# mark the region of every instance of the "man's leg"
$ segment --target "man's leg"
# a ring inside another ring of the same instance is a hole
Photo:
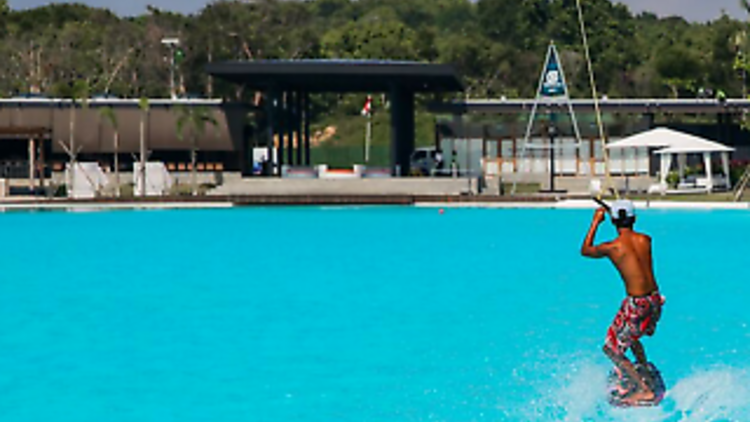
[[[603,351],[618,368],[626,374],[638,384],[638,390],[627,397],[624,401],[634,404],[642,400],[651,400],[655,398],[655,394],[636,370],[633,364],[623,355],[619,355],[615,353],[606,346],[604,346]]]
[[[652,373],[648,365],[648,360],[646,356],[644,347],[638,339],[635,339],[631,345],[631,349],[636,359],[636,362],[646,369],[643,374],[645,383],[650,386],[655,385],[655,381]]]
[[[645,350],[639,340],[635,339],[631,345],[631,349],[638,363],[645,366],[648,362],[645,354]]]

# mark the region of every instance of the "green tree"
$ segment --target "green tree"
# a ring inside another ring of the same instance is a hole
[[[90,93],[90,88],[87,82],[82,80],[77,80],[72,85],[70,94],[73,106],[70,109],[70,119],[69,124],[70,134],[69,143],[71,163],[71,168],[77,160],[77,155],[80,149],[76,147],[75,140],[75,127],[77,112],[77,108],[80,106],[82,110],[88,110],[88,100]]]
[[[695,93],[695,91],[701,83],[701,76],[703,73],[702,64],[692,51],[677,47],[665,51],[657,58],[655,66],[661,77],[665,85],[669,87],[673,98],[679,98],[682,93]]]
[[[590,94],[575,0],[301,0],[214,1],[192,16],[151,8],[141,16],[119,17],[108,10],[77,4],[57,4],[17,11],[9,10],[7,0],[0,0],[0,53],[6,59],[0,62],[0,95],[37,91],[52,96],[70,97],[74,80],[84,80],[93,92],[132,98],[167,96],[169,75],[168,50],[160,43],[163,37],[180,37],[185,55],[177,70],[187,92],[259,103],[259,94],[220,80],[212,81],[203,70],[209,61],[313,58],[393,59],[453,63],[465,77],[471,97],[533,94],[548,42],[554,40],[560,51],[574,98]],[[747,24],[726,16],[704,23],[693,23],[680,18],[662,18],[650,13],[633,14],[619,2],[608,0],[587,0],[582,3],[598,90],[611,97],[692,95],[690,85],[724,89],[730,96],[742,93],[746,47],[735,42],[738,35],[747,32]],[[339,112],[348,105],[334,94],[314,98],[321,115]],[[699,62],[700,68],[686,76],[681,68]],[[684,59],[670,53],[671,49],[689,54]]]
[[[742,57],[746,49],[745,43],[746,35],[741,24],[725,15],[705,27],[705,41],[706,49],[700,60],[706,63],[714,63],[709,67],[705,68],[705,74],[703,78],[710,87],[723,89],[733,96],[743,93],[743,72],[739,72],[735,67],[735,59]]]
[[[475,25],[477,18],[476,9],[473,2],[467,0],[437,0],[434,2],[435,14],[435,22],[434,26],[443,34],[460,34],[472,29]]]
[[[348,20],[349,16],[348,15],[352,13],[352,0],[316,0],[311,3],[313,12],[319,17],[328,21],[335,20]]]
[[[333,58],[413,60],[418,54],[415,46],[416,32],[399,20],[391,9],[383,8],[378,8],[367,14],[362,20],[349,23],[340,28],[333,29],[323,36],[322,45],[324,54]]]
[[[478,0],[477,5],[477,13],[479,17],[479,24],[485,35],[492,40],[516,46],[521,49],[536,49],[547,43],[540,36],[548,24],[550,17],[550,2],[546,0]]]
[[[0,0],[0,37],[4,37],[7,33],[7,22],[10,11],[10,8],[6,0]]]
[[[474,32],[460,36],[446,37],[439,40],[438,45],[439,54],[438,59],[439,61],[453,64],[459,73],[463,75],[467,83],[467,96],[482,96],[474,94],[481,92],[482,78],[482,71],[489,67],[487,51],[492,47],[493,43],[477,32]]]

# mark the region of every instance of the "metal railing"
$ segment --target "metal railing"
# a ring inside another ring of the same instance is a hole
[[[737,202],[741,200],[743,196],[748,183],[750,182],[750,165],[748,165],[742,175],[735,188],[734,197],[734,202]]]

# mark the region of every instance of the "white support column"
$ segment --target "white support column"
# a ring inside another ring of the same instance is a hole
[[[727,152],[722,152],[721,155],[722,162],[724,175],[726,179],[726,185],[727,189],[731,190],[732,188],[730,175],[729,158],[729,153]]]
[[[666,185],[667,183],[667,178],[670,168],[671,168],[672,154],[668,153],[660,155],[660,179],[661,184]]]
[[[687,163],[687,157],[685,153],[681,153],[679,154],[678,155],[678,164],[679,178],[680,182],[683,182],[685,178],[685,170]]]
[[[29,173],[28,172],[29,178],[29,189],[33,191],[35,187],[35,175],[36,161],[35,140],[32,138],[30,138],[28,143]]]
[[[40,174],[39,177],[39,184],[43,191],[46,189],[46,179],[45,173],[46,175],[47,166],[45,152],[45,138],[40,138],[38,145],[38,157]]]
[[[707,182],[707,191],[710,193],[713,189],[712,166],[711,168],[711,156],[710,152],[704,152],[703,155],[704,163],[706,172]]]

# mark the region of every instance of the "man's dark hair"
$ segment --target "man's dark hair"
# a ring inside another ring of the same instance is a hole
[[[618,228],[623,228],[632,229],[636,219],[635,216],[628,217],[625,210],[619,210],[618,215],[616,216],[612,215],[612,223]]]

